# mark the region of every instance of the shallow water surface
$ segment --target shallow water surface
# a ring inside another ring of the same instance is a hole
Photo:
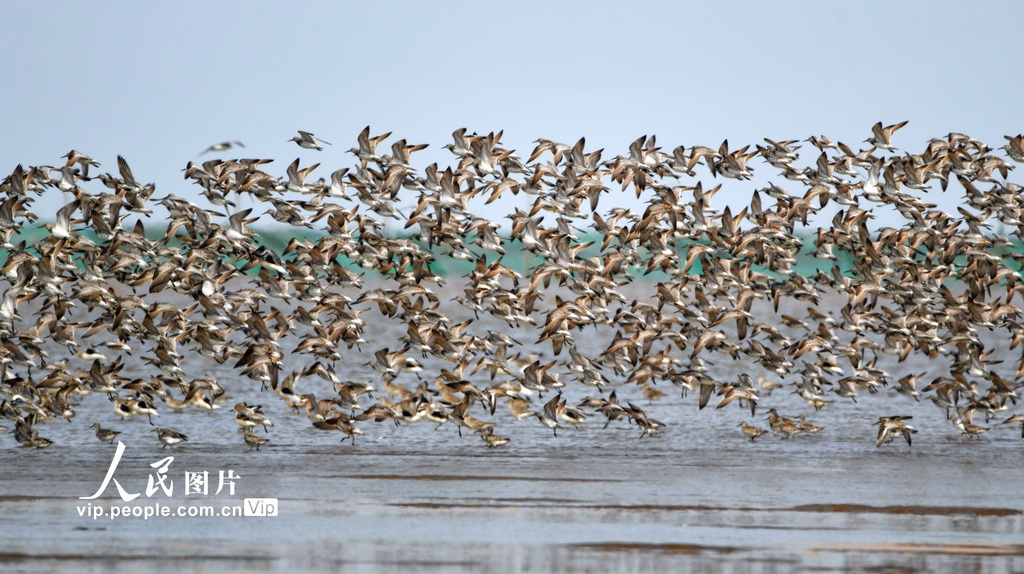
[[[1024,568],[1024,491],[1014,486],[1024,459],[1020,437],[1009,431],[979,440],[965,440],[922,429],[912,449],[901,442],[874,448],[870,421],[858,420],[855,408],[832,412],[822,433],[785,440],[770,435],[750,444],[730,420],[750,413],[732,409],[706,424],[681,405],[659,407],[678,416],[662,435],[638,440],[634,428],[565,430],[556,438],[538,424],[517,424],[513,442],[503,449],[485,449],[476,436],[459,437],[453,428],[373,426],[353,445],[302,423],[304,416],[282,412],[262,450],[250,452],[220,416],[191,413],[159,416],[160,424],[186,430],[192,439],[179,449],[161,449],[145,419],[132,419],[120,424],[125,451],[113,477],[139,498],[123,505],[112,483],[92,507],[164,505],[238,506],[247,498],[277,498],[277,517],[92,517],[78,515],[110,466],[116,447],[96,442],[82,423],[44,427],[57,444],[41,452],[15,448],[9,436],[0,452],[0,507],[3,513],[4,571],[268,571],[281,569],[379,571],[732,571],[757,572],[900,568],[904,571],[1016,572]],[[152,463],[174,456],[166,476],[174,482],[173,494],[145,494]],[[186,471],[210,473],[208,496],[183,492]],[[237,475],[235,495],[212,493],[221,470]],[[921,420],[935,408],[921,408]]]

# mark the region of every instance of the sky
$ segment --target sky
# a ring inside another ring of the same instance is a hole
[[[435,160],[450,166],[455,158],[442,148],[458,127],[481,133],[504,130],[502,143],[525,159],[540,137],[570,144],[586,136],[588,150],[604,148],[604,159],[626,153],[630,141],[652,133],[666,152],[679,145],[714,147],[728,138],[731,148],[822,134],[855,145],[865,140],[873,123],[910,122],[894,137],[895,146],[917,154],[929,139],[960,131],[997,148],[1024,129],[1020,100],[1024,81],[1019,38],[1024,2],[872,1],[853,3],[809,1],[657,2],[272,2],[266,1],[86,2],[64,1],[5,3],[6,32],[0,36],[0,70],[5,78],[1,107],[0,172],[10,173],[16,165],[61,165],[63,155],[73,148],[102,162],[101,171],[116,173],[116,155],[124,155],[139,180],[156,183],[157,193],[199,198],[180,171],[211,143],[239,140],[247,147],[231,157],[275,158],[270,171],[279,176],[296,156],[306,165],[321,161],[318,177],[357,162],[348,152],[362,127],[411,142],[431,144],[412,158],[419,170]],[[289,141],[301,129],[334,143],[322,152],[304,150]],[[33,206],[40,216],[56,210],[63,199],[56,193]]]

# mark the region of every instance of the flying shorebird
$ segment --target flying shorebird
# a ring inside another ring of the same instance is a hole
[[[893,125],[883,127],[882,122],[877,122],[872,128],[872,137],[864,141],[877,148],[893,151],[897,149],[891,145],[891,140],[893,133],[907,124],[907,120]]]
[[[274,426],[272,422],[263,414],[261,405],[250,405],[244,402],[236,404],[233,410],[236,415],[236,423],[240,426],[242,431],[247,431],[257,426],[262,425],[266,433],[268,431],[267,426]]]
[[[329,142],[316,137],[312,133],[299,130],[298,135],[287,141],[295,141],[301,148],[309,149],[322,150],[322,147],[317,144],[320,143],[331,145]]]
[[[69,153],[62,157],[67,158],[66,167],[70,167],[75,164],[81,165],[81,173],[79,177],[84,180],[88,180],[88,170],[90,166],[99,167],[100,163],[87,155],[81,153],[71,149]]]
[[[1017,414],[1012,416],[1005,420],[1002,424],[1021,423],[1021,435],[1024,439],[1024,414]]]
[[[560,395],[555,395],[552,399],[545,404],[542,413],[535,413],[535,415],[541,422],[545,426],[552,429],[555,437],[557,437],[557,428],[561,428],[558,421],[560,408],[564,408],[564,402],[561,401]]]
[[[240,141],[226,141],[210,145],[198,155],[201,156],[207,153],[225,151],[235,147],[246,148]]]
[[[314,422],[313,426],[321,430],[337,430],[347,435],[340,440],[341,442],[350,438],[354,446],[355,435],[363,435],[364,433],[353,424],[353,418],[343,413],[325,420]]]
[[[1016,136],[1003,136],[1009,143],[1001,148],[1005,150],[1010,158],[1018,162],[1024,162],[1024,136],[1019,134]]]
[[[898,435],[902,434],[910,447],[912,441],[911,434],[918,431],[904,422],[914,417],[909,416],[891,416],[889,417],[880,417],[878,421],[874,424],[879,426],[879,430],[876,442],[876,448],[885,442],[890,441]]]

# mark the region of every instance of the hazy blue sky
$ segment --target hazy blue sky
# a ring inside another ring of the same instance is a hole
[[[124,154],[139,179],[157,183],[157,194],[189,192],[180,170],[210,143],[239,139],[248,147],[236,156],[273,158],[279,175],[293,158],[323,162],[318,176],[355,162],[348,150],[363,127],[432,146],[414,157],[416,167],[453,157],[442,149],[456,127],[484,133],[504,128],[503,143],[527,157],[538,137],[571,143],[586,135],[589,149],[605,148],[606,159],[623,152],[637,136],[656,133],[662,147],[705,145],[716,147],[727,137],[733,149],[771,139],[802,139],[819,133],[854,145],[868,137],[872,123],[910,120],[894,139],[899,148],[920,153],[928,139],[958,130],[999,148],[1005,135],[1024,131],[1021,97],[1024,78],[1019,26],[1024,20],[1024,2],[903,1],[843,2],[347,2],[325,1],[290,3],[245,0],[238,2],[7,2],[0,54],[4,78],[0,170],[8,174],[16,164],[57,164],[72,147],[103,162],[102,171],[116,172],[115,155]],[[335,144],[320,153],[303,150],[288,141],[301,128]]]

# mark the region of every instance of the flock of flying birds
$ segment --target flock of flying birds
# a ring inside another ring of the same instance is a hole
[[[37,432],[44,420],[71,419],[84,395],[103,397],[124,419],[171,410],[219,410],[229,403],[232,386],[183,370],[183,355],[195,352],[253,382],[307,416],[313,427],[354,439],[368,422],[404,424],[426,421],[478,434],[489,447],[510,441],[495,432],[497,409],[557,431],[593,419],[654,436],[665,425],[616,393],[639,386],[652,401],[673,388],[697,409],[736,403],[754,416],[773,388],[796,392],[814,410],[884,389],[942,408],[953,432],[976,439],[993,416],[1024,425],[1024,414],[1009,416],[1024,374],[1024,325],[1019,307],[1024,223],[1021,187],[1006,180],[1016,163],[1024,162],[1024,136],[1009,136],[999,149],[955,132],[928,142],[918,154],[894,147],[895,126],[877,123],[862,150],[819,137],[731,149],[730,145],[661,148],[653,136],[636,139],[622,156],[541,139],[526,160],[501,144],[502,133],[453,132],[451,166],[414,169],[411,154],[427,147],[361,131],[353,165],[316,178],[317,164],[290,163],[283,177],[271,174],[269,159],[215,159],[187,165],[183,174],[209,204],[201,205],[141,182],[119,155],[115,174],[76,150],[59,166],[18,167],[0,183],[0,240],[7,254],[1,272],[7,284],[0,305],[0,412],[20,445],[43,448],[51,443]],[[259,405],[237,402],[231,410],[248,446],[257,449],[268,441],[270,420]],[[39,226],[31,203],[50,189],[69,199],[33,245],[19,233]],[[740,187],[758,170],[775,170],[776,182],[746,192],[750,202],[715,207],[723,180]],[[265,215],[298,231],[280,253],[266,247],[250,226]],[[900,437],[911,443],[910,416],[887,413],[878,419],[878,446]],[[771,408],[769,429],[785,438],[821,430],[803,417],[787,418]],[[504,195],[517,196],[507,229],[472,212]],[[921,200],[922,191],[951,186],[964,192],[956,215]],[[343,363],[366,346],[379,380],[352,380]],[[387,341],[365,340],[367,311],[406,334]],[[930,370],[891,375],[879,366],[881,356],[900,365],[910,357],[927,357]],[[439,274],[438,260],[445,257],[468,262],[473,269],[464,277]],[[716,363],[739,363],[745,373],[728,381],[715,376]],[[290,140],[311,151],[330,144],[307,131]],[[155,427],[160,443],[174,447],[188,439],[181,432]],[[128,353],[151,369],[145,377],[122,374]],[[503,262],[507,247],[533,261],[520,271]],[[601,199],[624,194],[634,207],[601,208]],[[870,227],[868,221],[885,211],[901,225]],[[769,431],[743,421],[742,433],[752,441]],[[571,404],[561,389],[571,385],[590,394]],[[96,438],[113,442],[118,432],[95,424]],[[814,275],[794,272],[800,260],[815,263]],[[222,152],[243,146],[226,141],[203,152]],[[827,207],[832,226],[811,228]],[[167,225],[150,216],[157,205],[167,212]]]

